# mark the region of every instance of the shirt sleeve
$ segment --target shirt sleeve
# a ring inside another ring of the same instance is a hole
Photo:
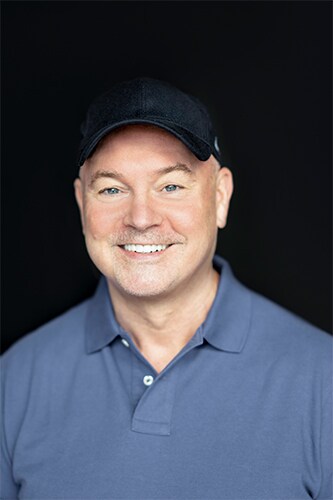
[[[2,370],[1,377],[2,381],[1,394],[1,440],[0,475],[0,500],[14,500],[18,499],[18,487],[14,480],[12,472],[12,462],[8,448],[7,441],[5,426],[5,390],[4,383],[3,362],[2,365]]]
[[[318,500],[333,500],[333,473],[332,469],[333,465],[332,463],[333,435],[333,422],[332,420],[333,416],[332,379],[330,379],[326,387],[328,391],[326,399],[324,402],[323,407],[321,429],[321,468],[322,474],[320,490],[316,498]]]

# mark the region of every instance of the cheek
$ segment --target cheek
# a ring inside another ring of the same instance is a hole
[[[206,233],[215,232],[217,228],[216,217],[216,207],[214,198],[212,199],[201,198],[193,200],[169,212],[169,219],[174,226],[174,228],[180,232],[184,232],[184,234],[194,233],[194,232],[203,234]]]
[[[94,239],[100,239],[109,234],[111,229],[114,229],[115,223],[115,219],[114,215],[110,209],[106,209],[105,206],[91,204],[91,205],[86,206],[85,213],[85,233]]]

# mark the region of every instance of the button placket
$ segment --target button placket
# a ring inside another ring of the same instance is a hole
[[[132,431],[141,433],[168,436],[171,432],[171,419],[173,410],[175,393],[177,384],[177,375],[179,367],[175,365],[166,375],[162,374],[156,378],[150,386],[146,388],[135,409],[132,420]]]
[[[141,433],[166,436],[171,434],[171,420],[173,409],[175,395],[182,364],[181,361],[187,353],[191,351],[203,343],[202,333],[200,328],[196,334],[187,345],[160,374],[154,374],[154,378],[148,371],[150,364],[143,359],[142,363],[138,355],[136,360],[132,365],[132,390],[133,400],[136,405],[132,419],[132,431]],[[148,385],[145,384],[144,379],[148,381]],[[151,372],[155,373],[153,367]]]
[[[143,395],[149,388],[152,384],[149,385],[150,379],[148,379],[148,385],[145,383],[146,377],[152,377],[154,382],[155,376],[149,369],[149,366],[142,360],[133,351],[133,355],[131,367],[132,375],[131,373],[132,380],[131,385],[132,383],[132,399],[135,407],[140,399]]]

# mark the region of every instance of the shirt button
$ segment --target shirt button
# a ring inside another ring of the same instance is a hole
[[[129,342],[125,339],[123,338],[121,341],[124,346],[128,348],[129,346]]]
[[[154,377],[150,375],[147,375],[143,377],[143,381],[144,385],[149,386],[154,382]]]

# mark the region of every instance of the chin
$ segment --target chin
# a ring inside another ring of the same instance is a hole
[[[108,280],[111,285],[119,290],[122,295],[130,296],[140,298],[151,298],[160,296],[161,297],[167,293],[171,292],[174,287],[174,282],[169,280],[167,282],[160,279],[156,279],[156,275],[150,279],[142,279],[142,277],[134,280],[132,276],[131,279],[118,279],[113,278]]]
[[[124,295],[140,298],[145,298],[162,296],[168,291],[170,291],[170,287],[163,287],[158,284],[148,284],[140,285],[117,283],[117,287]]]

